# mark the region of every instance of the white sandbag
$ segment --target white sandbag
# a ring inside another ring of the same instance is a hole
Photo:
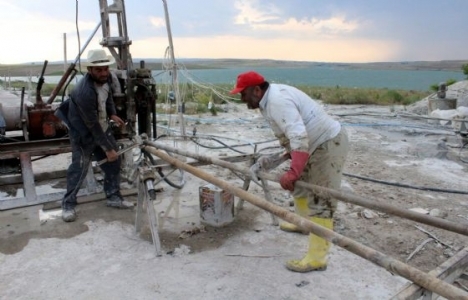
[[[437,109],[433,111],[432,111],[430,115],[432,117],[446,120],[448,121],[445,121],[441,120],[440,123],[442,125],[446,125],[453,119],[457,116],[458,116],[459,112],[455,109],[447,110],[443,110]]]
[[[460,106],[457,108],[458,114],[461,118],[468,117],[468,107],[464,106]]]

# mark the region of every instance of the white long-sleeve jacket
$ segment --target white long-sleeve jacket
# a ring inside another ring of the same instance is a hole
[[[313,153],[317,147],[326,141],[332,139],[340,132],[341,128],[340,123],[332,118],[322,109],[320,105],[303,92],[296,88],[291,86],[280,84],[270,84],[270,85],[260,102],[259,107],[262,114],[269,123],[276,137],[280,140],[280,144],[285,147],[288,151],[300,151]]]

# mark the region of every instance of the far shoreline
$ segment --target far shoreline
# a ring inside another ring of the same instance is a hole
[[[403,70],[444,71],[458,71],[462,72],[462,65],[468,63],[468,60],[419,61],[399,62],[379,62],[357,63],[327,62],[289,61],[261,59],[179,59],[178,63],[189,70],[218,69],[224,69],[244,67],[249,68],[273,68],[277,67],[286,68],[304,68],[323,67],[323,66],[341,69],[386,70]],[[13,77],[24,76],[30,73],[34,75],[41,72],[45,62],[30,62],[19,64],[0,64],[0,77],[9,76]],[[138,68],[141,60],[145,61],[145,67],[152,70],[162,70],[162,59],[145,58],[147,59],[134,59],[134,67]],[[60,76],[64,70],[64,62],[49,62],[44,75],[56,75]]]

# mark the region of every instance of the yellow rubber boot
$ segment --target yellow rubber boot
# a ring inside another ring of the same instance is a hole
[[[292,271],[297,272],[301,272],[303,273],[313,271],[321,271],[326,270],[327,266],[327,255],[330,247],[330,243],[324,239],[314,234],[309,234],[309,248],[307,253],[302,260],[291,260],[286,263],[286,268]],[[310,220],[315,223],[331,230],[333,230],[333,219],[329,218],[324,218],[312,217]]]
[[[301,198],[294,198],[294,201],[295,213],[306,218],[309,217],[309,210],[307,202],[307,198],[303,197]],[[300,228],[293,224],[288,222],[282,221],[279,226],[281,230],[288,232],[294,232],[303,233],[303,232]]]

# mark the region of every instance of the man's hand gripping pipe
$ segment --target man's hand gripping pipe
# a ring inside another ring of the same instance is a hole
[[[133,149],[142,145],[142,141],[141,137],[137,136],[132,137],[132,141],[135,143],[117,152],[118,155],[120,156],[120,155]],[[97,162],[97,166],[99,166],[107,162],[109,160],[106,158]]]

